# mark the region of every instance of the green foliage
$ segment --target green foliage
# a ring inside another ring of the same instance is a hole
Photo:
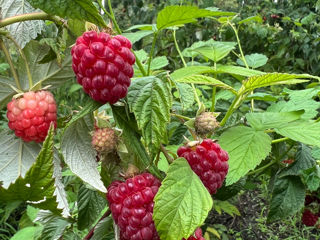
[[[130,87],[128,93],[128,99],[131,110],[135,115],[139,129],[140,129],[148,147],[152,152],[159,148],[160,145],[166,137],[166,128],[167,123],[170,119],[170,110],[172,102],[170,92],[170,83],[166,80],[162,80],[159,78],[154,77],[150,76],[152,77],[140,78],[135,80]]]
[[[229,155],[229,169],[228,174],[226,180],[226,186],[236,182],[250,170],[253,170],[263,160],[267,157],[271,150],[271,139],[267,134],[262,131],[258,131],[252,128],[241,126],[231,128],[223,133],[219,139],[219,143],[223,149],[227,151]]]
[[[203,223],[207,214],[212,207],[212,200],[208,192],[196,174],[191,169],[186,160],[182,158],[178,158],[169,167],[166,178],[163,181],[155,198],[155,202],[153,218],[155,222],[156,227],[161,239],[175,239],[188,238],[193,233],[195,229]]]
[[[57,1],[51,1],[49,2],[41,0],[27,0],[33,7],[38,8],[51,15],[57,15],[63,18],[65,17],[75,19],[85,20],[96,24],[100,26],[107,26],[103,19],[100,15],[98,10],[93,4],[90,0],[80,0],[70,1],[66,0],[55,2]]]
[[[305,195],[305,187],[301,181],[299,177],[293,176],[286,176],[288,177],[279,178],[277,177],[275,181],[272,193],[272,198],[270,206],[270,210],[268,216],[268,221],[273,221],[278,219],[282,219],[290,216],[296,213],[301,210],[304,205]]]

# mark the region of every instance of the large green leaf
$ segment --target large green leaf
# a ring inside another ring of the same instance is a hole
[[[209,45],[194,49],[194,51],[195,51],[210,59],[215,62],[217,62],[219,61],[228,55],[235,47],[236,43],[232,42],[224,42],[212,41]]]
[[[246,117],[250,125],[257,130],[264,130],[270,128],[278,127],[299,119],[304,112],[305,111],[301,110],[299,111],[285,112],[277,113],[273,112],[253,113],[248,113],[247,112]]]
[[[233,93],[235,94],[238,92],[230,86],[212,77],[207,76],[203,75],[192,75],[182,78],[180,78],[176,81],[179,82],[185,83],[202,84],[209,85],[218,87],[229,90]]]
[[[33,80],[33,84],[42,82],[42,86],[51,85],[54,87],[65,84],[65,82],[74,78],[75,76],[71,66],[72,65],[70,53],[67,53],[60,67],[55,60],[44,64],[37,63],[49,52],[49,46],[40,44],[36,41],[32,40],[26,46],[23,51],[26,56],[30,70]],[[23,89],[29,89],[29,86],[27,72],[25,66],[24,60],[20,57],[18,61],[18,66],[17,66],[19,78]]]
[[[187,23],[195,22],[197,17],[198,18],[212,16],[228,16],[235,15],[235,14],[231,12],[209,11],[211,10],[199,9],[198,7],[192,6],[168,6],[159,12],[159,13],[157,17],[157,26],[158,30],[161,30],[169,27],[176,26],[180,26]]]
[[[312,157],[310,148],[303,144],[301,144],[301,145],[295,156],[295,160],[294,163],[290,164],[290,166],[284,169],[283,170],[279,175],[279,177],[282,177],[292,175],[297,175],[301,174],[302,171],[305,170],[312,168],[315,164],[316,162],[314,158]]]
[[[249,69],[243,67],[228,65],[217,65],[217,73],[227,73],[233,75],[237,75],[246,77],[250,77],[264,74],[265,73],[257,70]]]
[[[272,113],[279,112],[285,112],[301,110],[305,111],[305,112],[301,117],[301,119],[308,120],[313,118],[317,116],[318,112],[317,109],[320,108],[320,102],[314,101],[316,100],[308,99],[306,98],[305,100],[297,101],[292,100],[288,101],[280,101],[271,105],[267,108],[267,111]]]
[[[22,21],[8,25],[6,28],[17,42],[20,46],[22,48],[31,40],[36,38],[38,34],[39,34],[44,30],[45,26],[44,21],[38,20],[33,20],[31,21]],[[27,1],[21,0],[0,0],[0,7],[1,5],[0,12],[1,18],[3,19],[19,15],[31,13],[38,11],[31,6]]]
[[[99,215],[104,208],[106,204],[106,199],[97,192],[85,187],[85,185],[82,185],[79,190],[78,193],[77,205],[78,207],[78,229],[81,230],[88,228],[96,221]]]
[[[187,238],[194,232],[196,228],[202,225],[212,207],[213,202],[209,193],[202,183],[198,176],[193,172],[188,163],[184,158],[178,158],[169,167],[166,178],[164,179],[154,200],[155,203],[153,217],[157,231],[162,240],[173,240]]]
[[[146,143],[150,150],[155,150],[160,146],[161,140],[165,139],[166,135],[167,124],[170,120],[170,111],[172,103],[171,90],[170,83],[166,80],[162,80],[156,77],[151,76],[135,79],[132,83],[127,94],[129,105],[131,110],[134,114],[136,118],[138,126],[141,131]]]
[[[257,68],[262,66],[266,64],[268,60],[268,59],[265,55],[256,53],[248,55],[247,56],[246,54],[245,59],[249,67],[253,68]],[[237,62],[239,65],[244,66],[245,66],[245,63],[241,60],[243,59],[238,59]]]
[[[46,139],[43,144],[42,148],[35,162],[27,172],[24,177],[19,177],[14,183],[10,184],[9,189],[0,188],[0,193],[1,197],[0,201],[28,201],[39,208],[48,209],[56,213],[61,212],[57,208],[56,198],[54,195],[55,190],[53,173],[54,169],[53,160],[53,134],[54,130],[52,126],[48,132]]]
[[[106,192],[106,188],[104,186],[99,173],[98,168],[97,170],[98,165],[96,161],[96,154],[95,150],[91,147],[91,137],[90,132],[93,128],[92,121],[84,117],[73,122],[67,126],[62,137],[61,146],[62,153],[64,157],[65,162],[69,167],[72,172],[78,176],[84,181],[88,183],[99,191]]]
[[[319,135],[320,131],[320,122],[308,121],[301,121],[303,120],[299,121],[291,122],[287,124],[280,127],[276,127],[275,130],[278,133],[289,138],[303,143],[320,147],[320,139]]]
[[[242,177],[249,171],[254,169],[258,164],[267,157],[271,150],[271,139],[268,134],[267,134],[262,131],[257,131],[251,128],[243,126],[237,126],[229,129],[222,134],[219,139],[219,143],[223,149],[227,151],[229,155],[229,171],[226,178],[226,185],[230,185],[238,181]]]
[[[243,85],[241,89],[241,92],[250,92],[255,89],[258,88],[265,87],[273,85],[286,84],[295,84],[310,81],[306,79],[318,79],[318,77],[315,77],[311,75],[305,74],[298,74],[276,73],[268,73],[262,75],[250,77],[246,80],[243,83]]]
[[[16,232],[10,239],[11,240],[15,240],[28,239],[32,240],[34,239],[38,239],[40,234],[43,227],[41,226],[28,226],[30,227],[26,227]]]
[[[139,31],[131,33],[132,32],[128,33],[123,33],[122,35],[129,39],[131,42],[133,44],[138,41],[147,36],[152,34],[153,32],[154,31],[145,30],[143,31]]]
[[[214,72],[214,70],[212,67],[204,66],[186,66],[188,67],[181,68],[177,70],[176,70],[172,73],[170,75],[171,78],[176,81],[179,79],[190,76],[194,75],[198,75],[203,73],[207,73]]]
[[[32,0],[27,0],[33,7],[38,8],[51,15],[57,15],[63,18],[69,18],[74,19],[85,20],[96,24],[100,26],[106,26],[106,24],[100,15],[98,10],[93,4],[91,0],[66,0],[54,1]]]
[[[290,176],[282,178],[277,178],[275,181],[272,194],[272,198],[269,212],[268,217],[268,221],[273,221],[281,219],[285,219],[300,211],[304,205],[305,196],[306,192],[305,187],[300,178],[296,176]]]
[[[15,94],[14,90],[9,86],[11,85],[17,88],[13,80],[13,79],[8,78],[3,76],[0,76],[0,110],[5,107],[8,102],[10,101],[12,97]]]
[[[29,143],[24,142],[19,138],[15,137],[14,132],[10,130],[5,130],[0,132],[0,146],[2,146],[0,149],[0,182],[2,182],[4,188],[8,188],[11,183],[15,182],[17,178],[21,177],[24,178],[27,172],[36,159],[41,149],[40,145],[33,142]]]

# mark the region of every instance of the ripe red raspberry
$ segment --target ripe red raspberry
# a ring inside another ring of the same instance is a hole
[[[85,92],[90,95],[91,98],[99,102],[112,104],[116,103],[119,99],[124,98],[127,94],[127,90],[131,82],[130,78],[133,76],[133,68],[132,66],[135,62],[135,57],[130,50],[132,46],[130,41],[123,36],[119,35],[113,37],[104,32],[98,33],[94,31],[89,31],[80,36],[77,40],[71,51],[73,64],[72,67],[77,77],[78,83],[82,85]]]
[[[215,193],[217,189],[221,187],[226,176],[228,171],[228,167],[229,167],[227,162],[229,158],[227,152],[222,149],[219,144],[215,142],[210,139],[204,139],[201,143],[191,147],[189,146],[182,146],[178,149],[177,153],[179,157],[184,157],[188,162],[192,169],[200,178],[204,185],[208,190],[210,194]]]
[[[302,222],[307,226],[314,226],[316,223],[319,217],[311,212],[310,210],[305,210],[303,213],[302,218]]]
[[[113,182],[108,188],[107,198],[109,202],[109,206],[113,217],[120,230],[121,240],[159,240],[152,217],[154,204],[153,200],[161,184],[159,180],[149,173],[144,173],[128,179],[124,182],[118,181]]]
[[[187,240],[204,240],[206,239],[202,236],[202,232],[201,228],[197,228],[194,234],[194,236],[190,236]],[[182,239],[185,240],[185,238]]]
[[[15,136],[22,138],[26,142],[34,141],[39,142],[43,142],[47,134],[51,122],[53,122],[56,128],[57,121],[56,123],[57,117],[56,112],[57,110],[55,101],[53,96],[50,92],[41,90],[43,91],[32,92],[34,91],[26,92],[22,97],[15,99],[13,97],[12,101],[7,104],[7,116],[9,120],[8,124],[9,128],[15,131]]]
[[[116,149],[117,144],[117,140],[118,138],[115,132],[112,128],[97,128],[93,133],[92,140],[92,144],[96,151],[101,152],[107,153],[111,152]]]

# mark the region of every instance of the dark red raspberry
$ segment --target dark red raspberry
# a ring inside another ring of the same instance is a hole
[[[53,96],[50,92],[46,91],[39,91],[35,92],[31,91],[25,93],[22,97],[15,99],[13,97],[12,101],[7,104],[7,116],[9,120],[8,124],[9,128],[15,131],[15,136],[22,138],[26,142],[34,141],[39,142],[43,142],[47,134],[51,121],[56,128],[57,121],[56,123],[57,117],[56,112],[57,110],[55,101]]]
[[[319,217],[311,212],[310,210],[305,210],[303,213],[302,218],[302,222],[307,226],[314,226],[316,224]]]
[[[159,240],[152,217],[154,204],[153,200],[161,184],[159,180],[149,173],[144,173],[128,179],[124,182],[118,181],[113,182],[108,188],[107,198],[109,202],[109,206],[113,217],[120,230],[120,240]]]
[[[194,234],[194,236],[190,236],[187,240],[204,240],[206,239],[202,236],[202,232],[201,228],[197,228]],[[182,239],[185,240],[185,238]]]
[[[215,193],[217,189],[221,187],[226,176],[228,171],[228,167],[229,167],[227,162],[229,158],[227,152],[222,149],[219,144],[215,142],[210,139],[204,139],[201,143],[191,147],[189,146],[183,146],[178,149],[177,153],[179,157],[183,157],[187,160],[190,165],[192,169],[200,178],[205,186],[211,194]]]
[[[132,66],[135,62],[135,56],[130,50],[132,46],[130,41],[123,36],[119,35],[113,37],[104,32],[98,33],[94,31],[89,31],[80,36],[77,40],[71,51],[72,57],[72,67],[77,77],[78,83],[82,85],[85,92],[90,95],[91,98],[99,102],[112,104],[116,103],[119,99],[124,98],[127,94],[127,90],[131,82],[130,78],[133,76],[133,68]]]

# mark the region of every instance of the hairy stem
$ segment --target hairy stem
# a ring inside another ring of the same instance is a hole
[[[173,162],[174,160],[169,154],[166,148],[161,144],[160,147],[161,151],[165,156],[169,164]]]
[[[215,99],[216,91],[216,87],[215,85],[212,89],[212,98],[211,102],[212,102],[210,111],[213,112],[214,112],[215,108],[215,103],[216,99],[215,101],[216,97]],[[214,62],[214,68],[215,72],[214,74],[214,78],[217,78],[217,71],[216,62]]]
[[[111,0],[108,0],[108,5],[110,13],[110,17],[115,27],[118,34],[121,34],[122,33],[116,20],[115,17],[112,7]],[[108,13],[107,15],[109,16]]]
[[[91,239],[94,233],[94,231],[99,222],[103,220],[105,218],[111,214],[111,211],[108,209],[104,214],[98,221],[96,224],[89,232],[84,238],[84,240],[88,240]]]
[[[64,22],[61,18],[60,18],[56,16],[51,16],[44,12],[33,12],[35,13],[30,13],[18,15],[10,17],[3,19],[0,20],[0,28],[4,27],[11,24],[24,21],[35,20],[50,20],[60,25],[65,23]]]
[[[176,32],[174,29],[173,33],[173,37],[175,46],[178,53],[183,63],[184,67],[187,67],[187,65],[184,59],[178,44],[177,41],[176,36]],[[197,103],[200,109],[201,106],[201,103],[198,95],[196,91],[195,85],[192,82],[191,85],[193,89],[194,95],[196,99]]]
[[[147,76],[147,73],[144,68],[140,60],[137,56],[134,51],[132,51],[135,56],[136,60],[136,63],[143,76]]]
[[[240,96],[238,96],[240,95],[236,96],[234,100],[230,106],[226,114],[220,123],[220,126],[224,126],[229,118],[231,116],[235,109],[235,105],[238,103]]]
[[[12,75],[15,81],[17,88],[22,91],[22,88],[20,84],[18,76],[13,64],[10,54],[7,49],[2,39],[0,37],[0,47],[3,51],[10,67]]]
[[[290,139],[288,137],[284,137],[282,138],[273,140],[271,143],[273,144],[281,142],[288,140]]]
[[[181,115],[173,113],[171,113],[171,116],[176,117],[180,119],[182,119],[187,121],[191,120],[191,118]]]

